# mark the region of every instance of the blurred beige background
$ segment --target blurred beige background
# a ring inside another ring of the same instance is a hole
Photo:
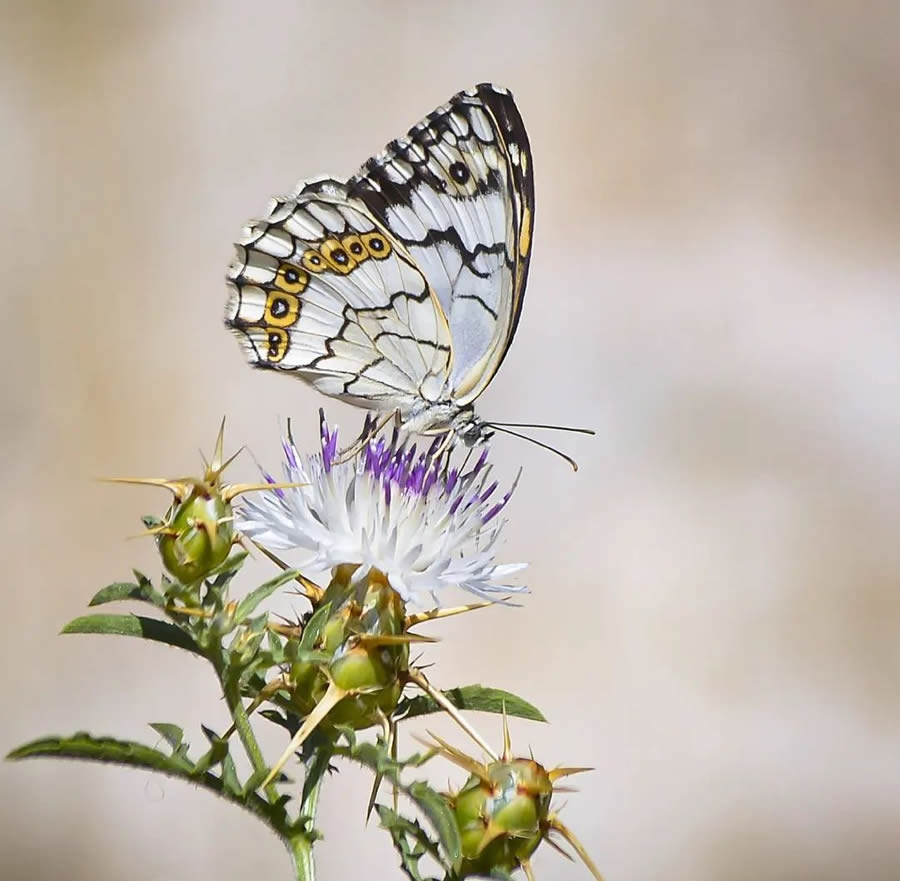
[[[5,2],[0,23],[0,245],[3,267],[2,450],[5,629],[2,660],[2,750],[45,733],[85,729],[155,742],[146,721],[180,721],[199,744],[199,722],[226,727],[211,675],[201,664],[172,650],[111,639],[55,636],[100,585],[127,577],[131,565],[158,573],[152,543],[128,542],[142,513],[164,510],[164,494],[97,484],[97,475],[190,473],[227,412],[229,440],[274,463],[279,417],[292,415],[312,447],[320,398],[300,383],[249,370],[221,322],[229,247],[243,222],[304,175],[347,172],[455,91],[487,78],[513,88],[531,135],[537,174],[537,230],[528,297],[515,346],[479,409],[495,418],[593,425],[598,438],[559,437],[583,466],[576,476],[555,458],[510,438],[498,441],[494,454],[507,478],[525,465],[501,552],[504,560],[529,559],[532,594],[519,610],[494,609],[432,628],[445,640],[428,654],[438,684],[483,681],[518,691],[542,707],[554,725],[513,724],[515,743],[548,764],[594,765],[562,812],[611,881],[900,878],[900,540],[900,253],[900,8],[894,3],[658,2],[510,3],[275,3]],[[1,766],[0,874],[4,879],[137,879],[289,878],[288,857],[262,827],[230,806],[181,784],[117,768],[38,762]],[[320,878],[370,877],[400,878],[386,835],[362,825],[367,777],[346,770],[324,795]],[[585,879],[587,873],[547,849],[536,861],[539,879]],[[331,416],[355,429],[359,415],[332,403]],[[244,456],[233,475],[249,479],[253,461]],[[495,718],[475,720],[495,740]]]

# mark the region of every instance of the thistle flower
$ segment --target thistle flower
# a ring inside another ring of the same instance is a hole
[[[305,456],[298,453],[289,429],[283,442],[286,482],[306,485],[287,489],[273,489],[245,501],[237,515],[238,529],[270,550],[298,548],[311,553],[305,565],[322,571],[343,564],[358,564],[354,579],[361,580],[373,569],[381,571],[404,601],[418,606],[439,605],[438,594],[455,585],[488,600],[493,595],[525,591],[505,580],[526,564],[496,564],[493,553],[504,523],[500,516],[515,488],[515,483],[498,498],[498,482],[491,479],[486,446],[472,466],[452,464],[453,454],[437,439],[425,453],[399,440],[396,431],[388,442],[384,437],[369,439],[354,458],[342,462],[338,456],[338,429],[331,430],[321,416],[321,453]],[[274,483],[274,479],[263,471],[265,479]]]

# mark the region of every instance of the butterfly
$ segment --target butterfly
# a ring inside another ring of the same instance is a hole
[[[230,292],[224,322],[237,335],[252,366],[290,373],[330,396],[397,418],[401,429],[422,434],[453,434],[470,446],[490,437],[492,426],[475,415],[473,404],[496,374],[512,342],[521,313],[530,258],[534,215],[534,187],[531,151],[523,122],[509,90],[483,83],[453,97],[368,161],[349,179],[321,177],[301,182],[292,196],[273,199],[264,218],[250,223],[237,243],[227,277]]]

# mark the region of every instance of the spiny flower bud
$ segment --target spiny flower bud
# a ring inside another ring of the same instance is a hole
[[[360,730],[386,721],[397,707],[404,687],[411,677],[409,669],[409,644],[434,641],[407,631],[421,618],[405,616],[405,602],[380,570],[355,564],[342,564],[334,567],[332,580],[326,591],[315,599],[316,610],[306,622],[298,642],[284,647],[287,655],[293,650],[296,658],[287,674],[266,688],[287,689],[298,712],[305,718],[288,747],[271,769],[263,786],[275,779],[287,760],[317,727],[327,732],[334,725],[345,725]],[[327,614],[326,621],[313,625],[317,615]]]
[[[223,473],[238,453],[223,462],[224,418],[217,437],[214,454],[211,462],[205,462],[204,476],[197,478],[113,478],[114,482],[165,487],[173,494],[174,500],[162,522],[148,530],[148,534],[155,535],[163,565],[170,574],[184,585],[192,585],[204,578],[225,561],[235,540],[234,520],[231,502],[239,494],[250,490],[279,488],[283,486],[269,481],[262,484],[225,485],[222,481]],[[297,484],[286,484],[292,488]]]
[[[164,525],[158,532],[157,543],[163,564],[168,572],[182,583],[191,584],[202,578],[222,563],[228,557],[234,538],[233,515],[230,503],[224,499],[220,488],[213,483],[198,480],[189,482],[185,481],[175,490],[176,500],[167,514]],[[185,498],[178,500],[182,486],[188,492]]]
[[[456,818],[461,837],[461,854],[456,877],[488,876],[495,872],[509,873],[521,867],[529,878],[533,878],[530,857],[543,840],[562,851],[562,849],[551,837],[552,832],[561,835],[576,851],[597,881],[602,881],[600,873],[579,841],[551,810],[551,797],[564,789],[554,785],[558,779],[589,769],[560,767],[548,771],[532,758],[513,757],[507,722],[504,714],[503,726],[504,748],[501,757],[491,756],[491,762],[481,763],[432,734],[433,743],[426,742],[433,750],[469,772],[470,776],[459,791],[446,796]]]
[[[529,759],[515,758],[508,761],[495,761],[485,766],[483,775],[472,774],[462,788],[452,799],[454,809],[461,835],[465,874],[488,872],[496,868],[512,871],[533,853],[542,839],[548,815],[553,786],[547,771],[538,763]]]
[[[354,565],[335,566],[332,580],[321,602],[331,604],[331,612],[314,647],[330,657],[326,664],[300,659],[292,665],[289,679],[293,687],[293,702],[302,715],[307,715],[318,705],[331,685],[348,694],[328,715],[328,723],[349,725],[358,729],[370,727],[396,708],[403,687],[402,674],[408,667],[409,644],[415,637],[405,635],[405,605],[381,572],[372,568],[359,583],[353,583],[353,576],[358,567]]]

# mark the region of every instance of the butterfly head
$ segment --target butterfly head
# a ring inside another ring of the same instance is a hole
[[[467,405],[460,408],[452,419],[450,426],[452,432],[464,442],[467,447],[473,447],[490,439],[494,434],[493,428],[476,416],[472,405]]]

